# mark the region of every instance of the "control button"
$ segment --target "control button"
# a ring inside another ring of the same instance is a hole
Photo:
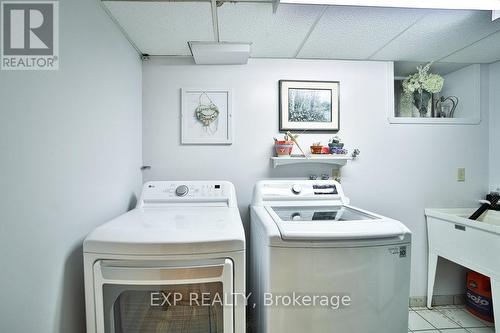
[[[296,184],[295,183],[292,187],[292,192],[295,194],[300,194],[301,190],[302,192],[302,187],[300,185]]]
[[[291,216],[291,220],[294,221],[300,221],[302,218],[300,213],[293,213]]]
[[[187,195],[189,191],[189,188],[185,185],[181,185],[177,187],[175,191],[176,195],[180,197]]]

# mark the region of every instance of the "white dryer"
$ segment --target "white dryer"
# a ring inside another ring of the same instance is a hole
[[[253,319],[257,333],[402,333],[407,332],[410,270],[411,231],[398,221],[350,206],[339,183],[329,180],[270,180],[258,182],[255,187],[251,215],[250,291],[255,308]]]
[[[234,187],[230,182],[175,182],[159,181],[146,183],[136,208],[95,229],[84,241],[84,257],[87,333],[148,333],[152,332],[193,333],[245,333],[245,236],[237,205]]]

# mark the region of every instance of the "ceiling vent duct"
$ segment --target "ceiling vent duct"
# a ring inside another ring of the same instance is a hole
[[[251,43],[227,42],[196,42],[192,41],[188,43],[196,64],[205,65],[232,65],[247,64],[251,50]]]

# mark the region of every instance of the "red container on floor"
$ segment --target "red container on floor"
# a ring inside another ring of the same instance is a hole
[[[482,319],[490,322],[494,322],[493,311],[492,297],[490,280],[488,277],[473,271],[469,271],[467,274],[466,306],[467,310],[474,315]]]

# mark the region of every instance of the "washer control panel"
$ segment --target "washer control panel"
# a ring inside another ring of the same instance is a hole
[[[290,179],[284,179],[280,180],[264,180],[257,183],[255,188],[253,200],[254,204],[259,204],[264,202],[291,201],[303,200],[309,202],[313,200],[331,201],[333,205],[336,201],[340,204],[348,204],[349,200],[344,194],[341,185],[337,182],[333,180],[312,180]]]

